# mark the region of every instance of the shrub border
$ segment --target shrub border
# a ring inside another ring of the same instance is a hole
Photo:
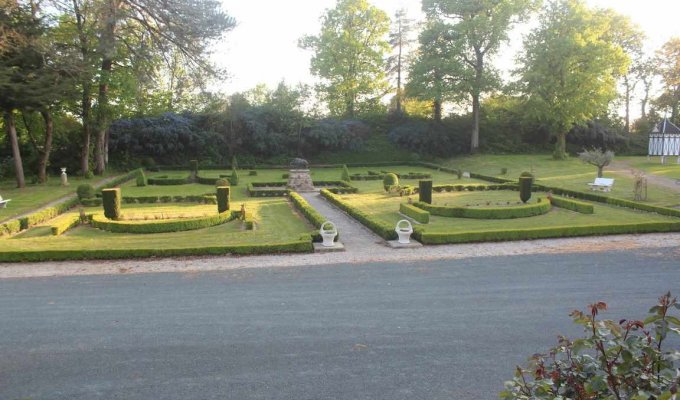
[[[531,204],[525,204],[513,207],[492,208],[480,208],[458,207],[432,205],[424,202],[414,202],[413,206],[429,212],[433,215],[445,217],[465,218],[476,219],[506,219],[523,218],[545,214],[549,212],[551,208],[551,203],[547,201],[543,201]]]
[[[327,189],[322,189],[320,194],[327,199],[333,204],[344,211],[384,239],[389,240],[396,240],[398,236],[394,228],[381,220],[375,218],[354,207],[343,200],[338,196]]]
[[[289,197],[294,208],[300,212],[310,223],[318,229],[320,229],[322,224],[329,220],[321,214],[313,207],[299,194],[297,192],[291,191]],[[318,230],[311,233],[313,242],[321,242],[324,240]],[[334,241],[338,241],[341,234],[337,234]]]
[[[400,203],[400,210],[399,208],[400,213],[422,224],[428,224],[430,217],[430,212],[406,203]]]
[[[94,216],[91,222],[93,227],[106,231],[116,233],[149,234],[186,231],[206,228],[226,223],[231,221],[237,217],[237,213],[231,212],[206,217],[159,221],[151,221],[143,223],[131,223],[124,221],[114,221],[103,219],[98,216]]]
[[[550,202],[553,206],[577,212],[584,214],[594,214],[594,207],[592,204],[580,201],[554,196],[550,196],[549,199]]]

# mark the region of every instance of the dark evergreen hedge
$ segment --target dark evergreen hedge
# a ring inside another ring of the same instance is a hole
[[[105,217],[111,220],[118,220],[121,215],[121,201],[122,203],[120,188],[111,188],[107,189],[102,189],[102,200],[104,211]]]
[[[420,180],[419,183],[418,193],[419,195],[419,201],[430,204],[432,203],[432,190],[433,184],[432,180]]]
[[[221,187],[217,187],[216,190],[218,213],[222,213],[230,209],[230,187],[226,186]]]

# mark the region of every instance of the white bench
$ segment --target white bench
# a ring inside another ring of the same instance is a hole
[[[3,200],[2,196],[0,196],[0,208],[6,208],[8,202],[12,200],[11,199]]]
[[[588,184],[591,188],[591,190],[596,191],[610,192],[612,187],[614,183],[614,179],[608,178],[596,178],[594,182],[592,183],[588,183]]]

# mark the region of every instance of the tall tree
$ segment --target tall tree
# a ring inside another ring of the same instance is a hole
[[[422,8],[429,19],[440,19],[451,23],[454,35],[456,54],[454,61],[460,64],[457,68],[464,78],[465,86],[460,88],[469,93],[472,103],[473,123],[471,135],[471,152],[477,151],[479,144],[480,95],[492,87],[493,80],[489,60],[499,49],[501,44],[507,40],[507,33],[514,23],[526,18],[536,3],[534,0],[423,0]]]
[[[442,103],[450,100],[461,100],[460,91],[455,89],[461,84],[462,77],[454,60],[456,51],[454,46],[453,37],[450,26],[435,20],[429,20],[425,28],[419,35],[419,46],[414,60],[409,66],[409,80],[406,85],[406,96],[422,100],[431,101],[434,120],[440,123],[442,116]]]
[[[549,3],[539,17],[539,26],[530,33],[524,44],[525,50],[520,59],[522,65],[519,70],[521,90],[526,98],[528,112],[540,121],[548,125],[557,137],[554,157],[561,160],[566,157],[566,135],[573,125],[579,125],[606,111],[610,103],[616,96],[616,77],[626,72],[628,58],[620,46],[606,39],[608,34],[609,22],[604,16],[590,10],[581,0],[556,0]]]
[[[657,53],[656,60],[658,71],[662,78],[664,86],[664,91],[656,102],[660,106],[665,108],[671,111],[671,118],[674,122],[678,122],[680,103],[680,37],[675,37],[667,41]]]
[[[657,74],[656,61],[652,58],[646,57],[638,63],[637,62],[636,69],[637,76],[642,85],[642,98],[640,99],[641,117],[646,119],[647,115],[647,107],[654,82],[654,78]]]
[[[366,0],[338,0],[335,8],[328,10],[322,18],[321,32],[316,36],[304,36],[299,43],[299,47],[314,51],[311,63],[311,72],[320,77],[323,81],[319,89],[328,104],[331,114],[353,117],[359,112],[376,106],[388,89],[385,77],[385,56],[389,49],[389,43],[384,39],[389,30],[389,19],[385,12],[373,6]]]
[[[186,61],[187,65],[210,72],[214,71],[207,58],[209,44],[235,26],[234,20],[221,11],[221,4],[216,0],[199,0],[191,2],[179,0],[103,0],[98,13],[98,52],[101,58],[99,73],[96,116],[94,124],[96,128],[94,157],[95,161],[95,173],[102,174],[106,164],[105,138],[111,120],[110,87],[115,64],[120,54],[124,54],[119,47],[127,45],[120,35],[135,35],[138,42],[144,42],[146,46],[142,49],[146,54],[178,52]],[[135,51],[135,47],[129,46],[125,50]]]
[[[402,73],[406,68],[408,59],[405,53],[412,42],[410,35],[413,29],[413,21],[407,17],[406,10],[402,8],[395,12],[393,29],[389,35],[389,42],[393,53],[388,60],[389,74],[396,74],[395,111],[398,115],[402,113],[402,98],[403,94],[402,87]]]

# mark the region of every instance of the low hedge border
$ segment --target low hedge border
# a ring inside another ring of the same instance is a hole
[[[279,190],[279,188],[273,189],[267,188],[265,189],[260,187],[269,185],[256,185],[253,183],[249,183],[247,187],[248,195],[251,197],[283,197],[288,195],[290,191],[286,187],[284,182],[283,185]],[[278,184],[282,184],[279,181]]]
[[[80,200],[80,202],[83,206],[88,207],[97,207],[102,205],[102,199],[100,198],[94,197],[96,198],[85,198]]]
[[[457,207],[440,206],[419,202],[414,202],[413,206],[429,212],[433,215],[445,217],[465,218],[476,219],[505,219],[522,218],[540,215],[548,213],[552,207],[549,201],[541,201],[533,204],[527,204],[514,207],[490,208],[479,208]]]
[[[58,236],[70,229],[79,225],[81,221],[80,215],[74,215],[74,216],[67,218],[62,217],[62,220],[51,224],[50,228],[52,235]]]
[[[623,234],[632,234],[666,232],[680,232],[680,222],[651,222],[647,223],[607,225],[596,225],[565,227],[534,228],[505,230],[474,231],[450,233],[434,233],[423,232],[420,227],[415,227],[414,238],[425,244],[447,244],[476,242],[499,241],[527,240],[549,238],[553,238]]]
[[[328,220],[308,203],[302,196],[295,192],[291,191],[289,197],[295,209],[299,211],[310,223],[318,229],[320,229],[322,224]],[[318,230],[311,234],[313,242],[321,242],[324,240]],[[338,241],[340,234],[336,235],[335,241]]]
[[[165,203],[182,203],[184,202],[206,204],[217,204],[216,199],[216,195],[211,193],[211,194],[198,195],[176,196],[123,196],[122,200],[124,204],[135,204],[137,203],[142,204]]]
[[[308,253],[313,251],[310,235],[303,235],[297,240],[271,244],[235,245],[165,249],[148,248],[136,249],[103,249],[81,250],[59,250],[0,252],[0,262],[29,262],[94,259],[123,259],[157,257],[200,256],[215,255],[245,255],[291,253]]]
[[[147,185],[162,185],[166,186],[177,185],[182,185],[190,183],[189,177],[181,178],[169,178],[161,176],[156,176],[158,177],[153,177],[147,178]]]
[[[422,224],[428,224],[430,217],[430,212],[424,210],[416,207],[412,205],[404,203],[400,203],[400,210],[399,208],[400,213]]]
[[[592,204],[574,200],[555,196],[552,196],[548,199],[553,206],[577,212],[584,214],[594,214],[594,207]]]
[[[438,193],[444,192],[461,191],[480,191],[503,190],[517,190],[517,184],[503,183],[501,184],[484,185],[478,184],[473,184],[467,185],[459,184],[455,184],[433,185],[432,190]]]
[[[226,223],[231,221],[237,217],[236,213],[231,212],[205,217],[163,221],[150,221],[142,223],[131,223],[124,221],[113,221],[105,219],[100,216],[94,216],[92,219],[92,226],[99,229],[115,233],[121,233],[144,234],[157,233],[176,232],[200,229],[206,228]]]
[[[344,211],[384,239],[389,240],[396,240],[398,237],[394,227],[380,220],[376,219],[351,205],[338,197],[338,196],[327,189],[322,189],[320,194],[327,199],[333,204]]]

